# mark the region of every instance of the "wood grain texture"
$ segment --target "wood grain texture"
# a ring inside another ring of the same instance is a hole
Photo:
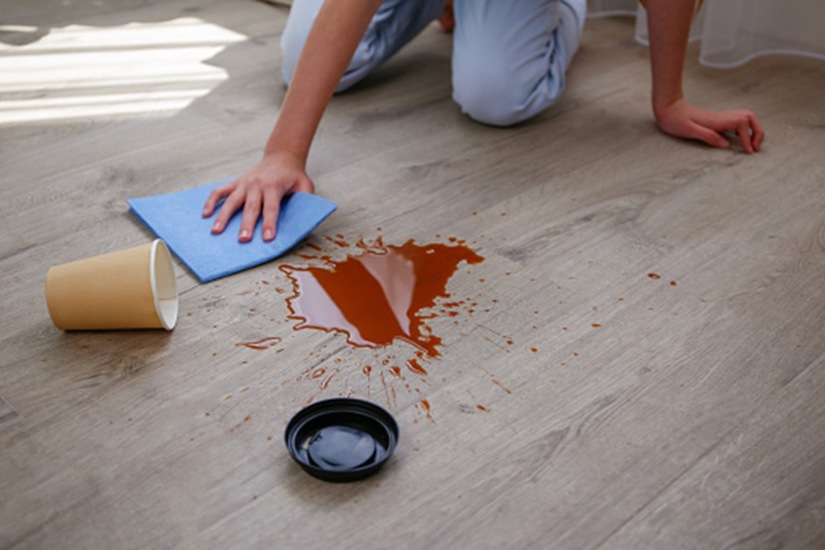
[[[125,198],[177,190],[233,176],[256,161],[283,97],[277,44],[287,11],[258,2],[105,0],[65,3],[41,0],[3,7],[3,24],[24,27],[0,33],[0,62],[37,53],[28,49],[75,26],[115,30],[188,18],[241,36],[201,63],[226,73],[203,94],[181,109],[0,124],[0,281],[5,292],[0,330],[0,548],[278,547],[455,548],[813,548],[825,545],[825,195],[825,65],[811,60],[767,57],[730,72],[698,67],[693,51],[684,77],[688,97],[711,109],[750,107],[760,115],[768,135],[763,152],[753,157],[661,136],[650,118],[647,51],[633,43],[629,20],[589,20],[564,99],[540,117],[509,130],[479,126],[462,115],[450,98],[450,38],[432,27],[353,91],[335,97],[319,130],[308,168],[320,192],[341,207],[293,255],[204,286],[177,265],[182,317],[173,331],[61,333],[50,323],[42,290],[49,266],[146,242],[152,236],[128,214]],[[291,285],[278,267],[318,248],[343,255],[326,237],[337,235],[350,242],[381,237],[386,243],[467,241],[486,261],[458,270],[447,290],[477,304],[473,313],[433,319],[429,325],[444,341],[441,359],[427,362],[428,375],[364,376],[363,365],[400,362],[411,351],[404,342],[379,350],[352,347],[338,334],[295,330],[286,305]],[[393,411],[402,429],[398,452],[377,477],[346,486],[308,478],[288,457],[282,441],[286,421],[308,401],[337,395],[369,398]],[[67,90],[8,91],[0,80],[0,107],[20,98],[64,98]],[[279,346],[257,351],[236,344],[268,337],[282,338]],[[113,90],[91,88],[81,94],[103,98]]]

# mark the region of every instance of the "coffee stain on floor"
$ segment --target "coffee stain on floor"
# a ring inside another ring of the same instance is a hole
[[[381,235],[371,240],[363,238],[350,241],[340,234],[307,242],[278,268],[285,279],[260,282],[258,288],[283,298],[288,312],[283,322],[290,326],[295,337],[307,338],[313,331],[332,335],[315,344],[305,357],[303,369],[272,387],[272,393],[297,383],[316,387],[312,394],[300,393],[301,404],[306,405],[321,399],[361,394],[395,412],[409,405],[423,420],[436,421],[430,395],[435,376],[446,381],[447,373],[438,368],[447,343],[440,331],[449,326],[458,327],[480,314],[488,313],[500,300],[487,296],[495,287],[489,276],[478,277],[474,268],[485,259],[465,241],[456,237],[435,237],[440,241],[421,244],[409,240],[400,245],[386,244]],[[252,339],[234,344],[262,353],[276,361],[279,353],[287,349],[292,337],[279,330],[280,337]],[[482,328],[482,339],[507,353],[514,351],[515,338],[483,324],[475,324],[473,331]],[[508,396],[513,392],[492,375],[489,381]],[[491,412],[488,406],[473,407],[476,412]],[[461,328],[457,335],[468,335]],[[280,324],[275,315],[270,321]]]
[[[453,319],[475,313],[478,303],[471,299],[452,296],[446,287],[462,265],[473,266],[485,260],[461,239],[450,237],[447,243],[420,244],[410,240],[401,245],[385,244],[381,236],[369,242],[362,239],[350,245],[342,235],[325,238],[335,252],[344,252],[344,258],[338,258],[318,245],[306,245],[310,253],[295,254],[309,265],[281,264],[280,269],[292,283],[292,291],[286,299],[290,320],[298,322],[293,326],[294,331],[314,330],[343,335],[350,348],[366,348],[374,351],[372,360],[358,365],[356,371],[366,378],[368,396],[373,392],[372,385],[378,383],[390,409],[397,408],[399,390],[408,392],[421,402],[421,384],[429,385],[427,379],[433,367],[429,364],[441,358],[444,341],[433,329],[432,321],[444,318]],[[320,390],[327,390],[331,377],[318,386]],[[428,418],[432,418],[430,409],[420,406]]]
[[[465,245],[426,244],[421,246],[411,240],[400,246],[379,244],[359,247],[361,253],[347,256],[344,260],[334,260],[330,257],[322,257],[326,265],[308,266],[284,265],[280,268],[293,283],[293,294],[287,300],[291,319],[300,321],[295,330],[312,329],[343,333],[349,344],[359,347],[384,348],[400,340],[410,344],[428,358],[440,357],[441,338],[435,335],[427,322],[439,315],[434,309],[438,300],[445,300],[451,296],[446,290],[447,284],[462,262],[473,265],[484,259]],[[460,301],[441,302],[448,316],[466,302]],[[339,240],[333,240],[336,245],[343,246]]]

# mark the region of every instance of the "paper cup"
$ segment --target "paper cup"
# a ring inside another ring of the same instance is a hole
[[[165,243],[159,239],[151,243],[133,248],[52,267],[48,272],[46,284],[46,298],[49,312],[54,325],[63,330],[133,329],[154,328],[174,329],[178,314],[178,301],[175,274],[171,256]]]

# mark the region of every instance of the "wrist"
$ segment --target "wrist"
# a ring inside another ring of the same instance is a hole
[[[652,108],[654,115],[657,120],[660,120],[668,115],[677,105],[683,101],[681,94],[667,95],[660,95],[654,94],[652,101]]]
[[[303,167],[306,163],[308,156],[309,150],[308,146],[298,141],[281,136],[275,131],[266,144],[263,155],[264,159],[271,158],[278,158],[288,160],[291,164]]]

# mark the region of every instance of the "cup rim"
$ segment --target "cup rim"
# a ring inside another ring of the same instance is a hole
[[[155,239],[151,246],[149,267],[150,273],[150,281],[154,305],[157,316],[164,329],[171,331],[175,327],[179,311],[176,279],[171,255],[165,242],[160,239]],[[167,272],[163,274],[160,269]],[[163,298],[170,295],[171,298]]]

